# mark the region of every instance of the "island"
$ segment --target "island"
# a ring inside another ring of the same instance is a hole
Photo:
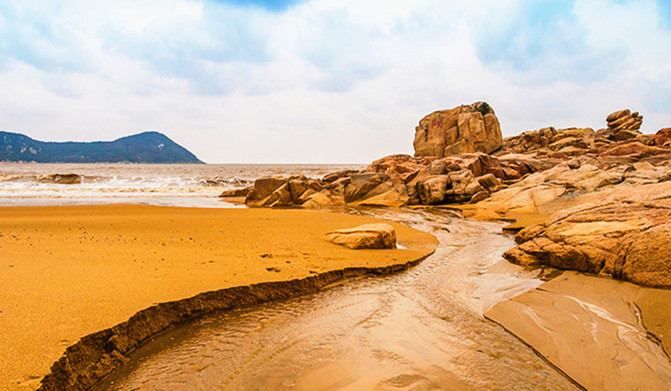
[[[51,163],[182,163],[204,163],[192,153],[163,134],[155,131],[149,131],[125,137],[109,142],[102,141],[90,142],[46,142],[35,140],[23,134],[0,131],[0,161]]]

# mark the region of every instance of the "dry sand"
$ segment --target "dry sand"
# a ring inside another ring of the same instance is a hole
[[[671,291],[639,287],[633,284],[569,271],[535,289],[509,300],[496,305],[484,315],[497,322],[526,342],[547,359],[584,387],[591,390],[631,390],[635,389],[656,390],[668,389],[671,382],[671,365],[663,347],[668,349],[671,341],[671,330],[669,323],[671,316]]]
[[[352,250],[326,242],[323,237],[326,232],[380,221],[369,217],[311,211],[254,209],[204,209],[127,205],[94,205],[87,206],[31,207],[0,207],[0,348],[0,389],[34,389],[67,347],[86,335],[121,323],[137,312],[154,304],[187,298],[202,292],[262,282],[289,280],[347,267],[382,267],[410,262],[430,254],[438,244],[434,236],[391,222],[397,231],[398,242],[406,249],[384,250]]]

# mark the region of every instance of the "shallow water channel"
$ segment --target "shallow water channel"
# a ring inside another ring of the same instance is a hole
[[[512,236],[501,234],[501,224],[467,221],[439,212],[394,212],[375,211],[364,213],[397,220],[436,235],[441,243],[435,253],[417,266],[394,276],[364,278],[347,282],[316,294],[224,313],[200,319],[160,335],[136,352],[129,363],[99,384],[96,390],[430,390],[436,389],[541,390],[577,389],[574,384],[503,328],[483,318],[482,312],[497,301],[540,285],[540,281],[518,268],[500,262],[502,253],[514,245]]]

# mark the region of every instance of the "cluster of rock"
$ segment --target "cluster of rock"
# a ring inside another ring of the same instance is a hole
[[[610,138],[617,140],[623,140],[636,137],[641,134],[639,130],[642,124],[643,118],[638,112],[631,113],[627,108],[610,114],[606,119]]]
[[[422,118],[415,130],[414,147],[416,156],[431,156],[440,157],[477,152],[490,153],[500,148],[503,141],[499,122],[492,108],[486,102],[477,102],[470,105],[462,105],[449,110],[436,111]]]
[[[510,261],[525,264],[543,264],[609,275],[646,285],[671,287],[670,215],[671,183],[671,128],[660,129],[656,134],[642,134],[638,131],[643,120],[639,114],[624,109],[607,116],[608,128],[595,131],[590,128],[557,129],[549,127],[501,140],[499,121],[487,103],[479,102],[429,114],[420,121],[415,133],[415,156],[393,155],[377,160],[361,171],[352,170],[336,172],[319,179],[296,176],[286,178],[272,177],[260,178],[249,188],[228,191],[224,196],[244,196],[248,206],[317,208],[342,205],[399,207],[409,205],[471,204],[462,208],[465,215],[483,219],[500,219],[518,215],[553,216],[544,225],[531,227],[519,233],[520,246],[505,254]],[[653,251],[658,242],[662,252]],[[651,262],[657,253],[659,259]]]
[[[444,158],[412,157],[408,155],[392,155],[376,161],[362,171],[343,171],[330,174],[321,179],[308,178],[304,176],[280,177],[266,177],[257,179],[251,189],[229,190],[221,196],[238,196],[246,193],[245,203],[249,206],[280,207],[297,206],[309,208],[342,205],[399,207],[409,205],[435,205],[449,203],[474,202],[487,198],[492,193],[504,187],[506,182],[518,180],[527,174],[547,169],[554,164],[522,156],[510,156],[496,157],[481,153],[471,153]]]
[[[561,159],[573,156],[582,156],[586,154],[592,154],[599,155],[608,154],[611,148],[621,145],[621,141],[634,140],[644,145],[653,146],[659,146],[664,145],[658,143],[653,135],[643,135],[639,130],[642,123],[642,117],[637,112],[631,113],[628,109],[615,112],[607,117],[608,127],[595,131],[591,128],[577,128],[557,129],[553,127],[542,128],[538,130],[525,132],[519,135],[505,139],[502,147],[496,154],[518,153],[531,154],[535,156]]]

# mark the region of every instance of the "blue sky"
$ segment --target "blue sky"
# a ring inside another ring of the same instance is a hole
[[[0,129],[21,132],[42,140],[108,140],[145,130],[160,130],[208,162],[367,162],[392,153],[411,153],[414,128],[422,116],[433,111],[479,100],[487,100],[497,113],[506,137],[545,126],[602,128],[608,113],[626,107],[644,114],[643,132],[652,133],[671,123],[671,1],[581,0],[436,1],[328,0],[263,1],[227,0],[120,0],[108,5],[83,0],[3,1],[0,5]]]

